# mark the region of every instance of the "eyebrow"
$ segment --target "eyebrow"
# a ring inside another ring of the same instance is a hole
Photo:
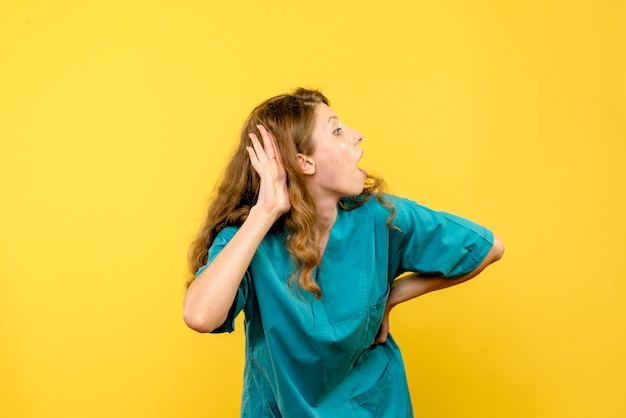
[[[336,116],[330,116],[328,120],[329,125],[332,119],[336,119],[338,120],[340,119]]]

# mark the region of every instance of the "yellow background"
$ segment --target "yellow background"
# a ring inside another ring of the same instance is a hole
[[[183,325],[181,311],[187,247],[201,222],[209,193],[221,172],[245,116],[258,101],[301,85],[323,89],[345,123],[364,132],[365,166],[388,180],[391,191],[483,223],[500,235],[508,248],[504,259],[472,282],[404,304],[392,313],[392,331],[403,349],[417,417],[626,417],[625,157],[626,153],[626,7],[622,1],[314,1],[39,1],[3,1],[0,18],[0,417],[234,417],[238,414],[243,364],[243,332],[217,336],[196,334]]]

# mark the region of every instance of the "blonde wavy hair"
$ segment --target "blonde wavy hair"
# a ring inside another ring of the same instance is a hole
[[[248,133],[255,132],[260,139],[257,125],[264,125],[274,136],[286,171],[291,209],[274,224],[273,229],[285,229],[287,234],[285,245],[295,264],[295,272],[288,280],[288,285],[292,286],[297,282],[301,288],[314,294],[317,299],[321,298],[322,293],[312,274],[314,269],[321,262],[321,255],[317,246],[314,228],[316,217],[315,204],[306,186],[306,180],[297,159],[297,153],[312,155],[315,146],[312,136],[315,119],[315,107],[321,103],[329,105],[328,99],[319,91],[299,88],[292,93],[276,96],[267,100],[256,107],[247,119],[241,131],[239,144],[226,168],[222,178],[216,188],[204,222],[190,248],[188,264],[191,275],[186,283],[188,287],[194,279],[196,271],[207,263],[209,249],[219,232],[227,226],[241,226],[248,216],[250,209],[257,201],[260,184],[260,179],[250,162],[246,147],[250,145]],[[387,225],[393,217],[393,207],[381,198],[385,188],[383,180],[372,176],[367,176],[361,196],[343,198],[339,206],[346,211],[360,207],[372,194],[385,206],[391,210]]]

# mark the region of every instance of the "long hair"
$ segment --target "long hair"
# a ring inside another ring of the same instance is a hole
[[[261,179],[252,166],[246,148],[250,143],[248,133],[254,132],[261,137],[256,126],[263,125],[273,134],[286,171],[291,209],[280,217],[273,227],[286,229],[285,246],[295,264],[295,273],[288,279],[288,285],[292,287],[296,280],[301,288],[312,293],[319,299],[322,291],[313,277],[313,271],[322,259],[317,246],[314,227],[316,219],[315,203],[306,186],[306,180],[297,159],[297,153],[309,155],[314,151],[313,133],[316,106],[321,103],[329,105],[328,99],[319,91],[298,88],[291,94],[279,95],[267,100],[256,107],[245,122],[241,131],[239,144],[226,168],[223,176],[215,191],[204,222],[190,248],[188,262],[191,275],[186,286],[194,280],[196,271],[207,262],[209,249],[219,232],[227,226],[241,226],[246,219],[251,208],[257,201]],[[343,209],[350,210],[362,205],[372,192],[382,202],[384,183],[379,179],[368,175],[361,196],[339,202]]]

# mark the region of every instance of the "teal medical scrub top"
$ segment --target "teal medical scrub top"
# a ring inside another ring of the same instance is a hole
[[[456,277],[470,273],[480,264],[492,246],[493,238],[490,230],[455,215],[434,211],[407,199],[386,195],[396,211],[392,222],[398,229],[385,225],[390,212],[373,197],[355,210],[340,210],[331,231],[326,249],[315,275],[323,294],[319,301],[309,292],[288,287],[287,281],[294,271],[294,265],[284,245],[286,233],[270,231],[258,248],[242,280],[226,322],[214,332],[233,332],[235,316],[243,310],[246,339],[244,381],[241,417],[339,418],[350,417],[395,418],[413,416],[401,352],[390,334],[385,344],[372,346],[382,319],[391,284],[396,277],[405,272],[418,272]],[[209,251],[209,264],[236,233],[237,227],[227,227],[219,233]]]

